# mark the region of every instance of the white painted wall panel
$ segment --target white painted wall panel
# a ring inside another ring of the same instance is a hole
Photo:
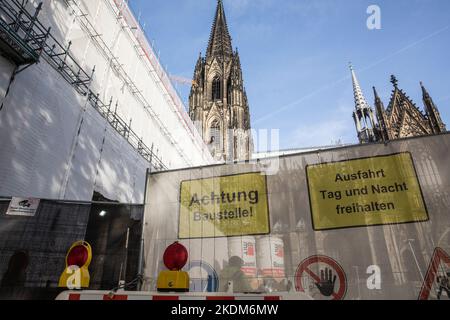
[[[99,3],[100,5],[101,0],[91,0],[87,1],[84,1],[80,2],[80,4],[90,16],[95,17],[99,8]]]
[[[136,50],[133,43],[124,30],[121,30],[121,35],[120,39],[117,43],[117,45],[115,53],[120,57],[123,64],[123,67],[128,75],[135,81],[137,79],[134,77],[135,73],[135,67],[138,62],[139,64],[139,59],[138,59]],[[143,69],[139,70],[143,72]]]
[[[111,10],[106,3],[106,1],[100,1],[99,13],[96,20],[95,27],[106,43],[110,47],[114,53],[117,43],[117,35],[120,31],[120,27],[117,22],[117,19],[111,14]]]
[[[70,157],[68,165],[68,171],[65,183],[67,186],[63,193],[62,198],[77,200],[83,200],[92,198],[94,187],[93,177],[95,177],[101,153],[101,146],[105,131],[105,127],[108,125],[96,110],[88,106],[84,115],[80,128],[80,133],[75,138],[73,146],[73,152]]]
[[[65,164],[73,137],[75,133],[75,122],[80,112],[80,106],[83,97],[61,80],[59,75],[47,63],[41,63],[17,75],[11,87],[3,109],[0,113],[0,146],[2,153],[0,160],[0,180],[8,182],[0,184],[0,195],[32,195],[42,197],[57,198],[65,171]]]
[[[53,37],[55,37],[59,41],[64,42],[65,39],[68,32],[72,26],[73,21],[73,17],[71,17],[71,12],[67,8],[66,4],[64,0],[34,0],[30,2],[36,7],[41,1],[43,4],[42,10],[39,15],[39,20],[46,28],[51,26],[51,32]]]
[[[77,23],[74,23],[72,28],[68,35],[69,42],[71,40],[70,53],[75,56],[80,58],[77,60],[81,67],[86,70],[89,74],[93,67],[92,61],[87,60],[86,57],[88,47],[92,45],[90,37],[86,35],[85,31],[83,31]]]
[[[133,158],[134,151],[125,140],[114,132],[108,129],[107,128],[108,133],[105,139],[101,159],[98,168],[98,174],[95,189],[108,198],[117,200],[126,203],[132,202],[130,198],[132,194],[130,186],[134,185],[135,164],[136,164]],[[140,174],[145,175],[146,169],[145,167],[140,169]],[[145,187],[143,185],[138,187],[142,189]],[[141,203],[143,199],[139,199]]]
[[[108,61],[102,56],[92,41],[90,43],[86,50],[86,54],[84,64],[88,70],[92,70],[95,66],[95,71],[92,83],[91,84],[91,90],[94,92],[102,93],[101,97],[104,101],[105,97],[105,93],[101,89],[106,86],[105,81],[109,76],[112,71],[110,69],[110,65]]]

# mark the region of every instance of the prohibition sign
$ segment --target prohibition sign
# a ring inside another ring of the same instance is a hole
[[[296,272],[295,276],[296,290],[301,292],[305,292],[301,279],[306,274],[316,282],[314,283],[321,283],[320,273],[319,275],[313,272],[311,266],[321,263],[326,265],[332,271],[333,275],[337,275],[337,281],[336,281],[339,285],[337,292],[334,292],[330,295],[334,298],[331,300],[342,300],[346,294],[347,288],[347,282],[345,273],[342,267],[333,259],[327,256],[319,255],[314,255],[302,261],[299,265]]]

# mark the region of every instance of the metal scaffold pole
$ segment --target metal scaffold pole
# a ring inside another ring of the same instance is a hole
[[[146,221],[145,220],[145,215],[146,197],[148,185],[148,177],[151,172],[152,168],[150,167],[151,168],[147,168],[146,173],[145,181],[144,198],[144,210],[143,214],[142,219],[141,238],[139,251],[138,270],[138,279],[137,290],[140,291],[142,290],[142,286],[144,281],[144,268],[145,260],[144,255],[145,237],[144,239]]]

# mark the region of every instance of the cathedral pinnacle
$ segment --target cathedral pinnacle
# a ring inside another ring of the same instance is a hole
[[[396,89],[398,86],[398,80],[395,75],[391,75],[391,82],[394,86]]]

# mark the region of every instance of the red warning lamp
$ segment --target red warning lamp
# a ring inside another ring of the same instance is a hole
[[[71,249],[67,256],[67,264],[70,266],[75,265],[81,268],[85,265],[89,258],[89,253],[87,247],[82,245],[77,245]]]
[[[91,262],[92,258],[92,250],[90,244],[85,241],[78,241],[73,243],[68,252],[65,260],[66,264],[65,269],[61,275],[59,281],[58,286],[66,288],[75,289],[88,288],[90,281],[90,276],[88,268]]]
[[[185,266],[188,259],[188,251],[181,243],[176,242],[166,248],[163,257],[163,261],[165,265],[170,271],[161,271],[158,277],[157,283],[157,287],[158,291],[165,292],[189,292],[189,277],[188,273],[180,270]]]
[[[180,271],[185,265],[188,259],[188,252],[186,248],[178,242],[176,242],[171,245],[167,247],[164,253],[163,258],[164,263],[167,268],[172,271]]]

